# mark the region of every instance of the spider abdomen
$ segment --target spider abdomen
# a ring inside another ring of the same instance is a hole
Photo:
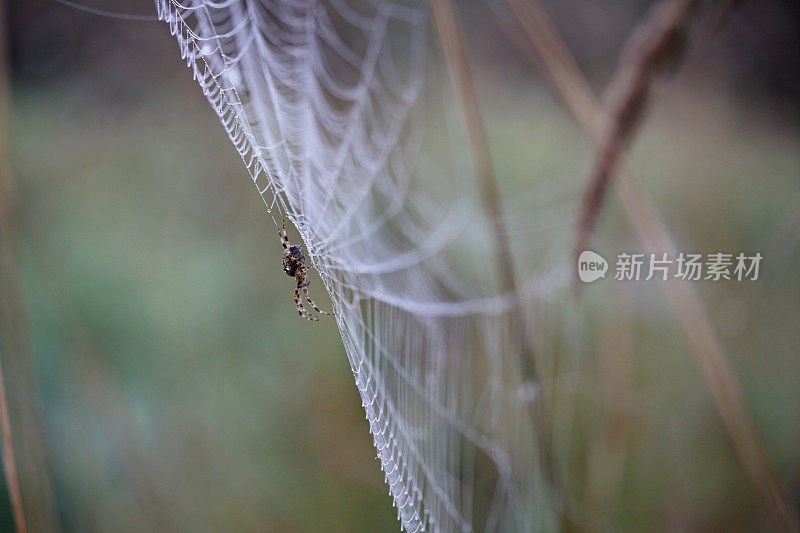
[[[284,272],[289,276],[294,277],[297,273],[304,263],[304,255],[299,245],[291,245],[284,253],[282,264]]]

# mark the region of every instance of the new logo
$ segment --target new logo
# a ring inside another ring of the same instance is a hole
[[[584,283],[588,283],[604,277],[608,269],[608,263],[603,257],[596,253],[585,249],[580,255],[578,259],[577,271],[579,279]]]

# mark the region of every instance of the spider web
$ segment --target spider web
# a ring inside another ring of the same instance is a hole
[[[450,97],[434,77],[428,42],[427,6],[423,1],[343,0],[308,1],[304,0],[156,0],[159,18],[167,22],[184,58],[240,155],[276,226],[284,216],[298,228],[309,257],[331,298],[337,323],[381,465],[403,529],[411,531],[527,530],[555,525],[553,503],[543,471],[538,436],[530,417],[530,405],[541,400],[537,384],[523,380],[509,329],[514,319],[513,299],[497,289],[489,226],[472,197],[468,151]],[[553,353],[561,323],[556,302],[569,280],[564,239],[559,239],[576,197],[568,180],[554,180],[533,188],[504,207],[517,259],[536,257],[524,271],[523,298],[538,357]]]

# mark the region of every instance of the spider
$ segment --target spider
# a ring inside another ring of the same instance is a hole
[[[282,262],[282,266],[285,273],[289,276],[295,277],[296,281],[296,286],[294,292],[294,299],[299,316],[311,321],[318,321],[318,317],[312,315],[307,312],[303,305],[300,294],[301,289],[309,304],[319,313],[332,316],[332,313],[328,313],[318,308],[308,293],[307,268],[304,264],[305,257],[300,246],[290,244],[285,227],[285,219],[282,224],[282,229],[279,233],[284,251]]]

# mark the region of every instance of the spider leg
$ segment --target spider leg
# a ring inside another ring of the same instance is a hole
[[[296,287],[294,291],[294,299],[297,309],[299,316],[311,321],[318,321],[318,318],[314,316],[309,314],[304,307],[300,295],[300,287]]]
[[[331,316],[333,316],[333,313],[329,313],[321,310],[315,303],[311,298],[308,291],[308,287],[309,283],[304,281],[301,286],[306,299],[311,306],[319,313]]]
[[[285,218],[282,222],[282,229],[279,233],[279,235],[281,239],[283,248],[286,249],[288,248],[290,243],[286,232],[285,225]]]

